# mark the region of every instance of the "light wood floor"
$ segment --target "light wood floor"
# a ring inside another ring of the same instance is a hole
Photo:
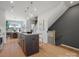
[[[53,57],[60,56],[58,57],[71,56],[79,56],[79,54],[77,52],[69,50],[65,48],[52,45],[43,43],[43,44],[40,45],[40,48],[39,53],[37,53],[29,57],[51,57],[49,56]],[[0,56],[2,57],[6,57],[4,56],[9,57],[25,57],[25,56],[21,48],[18,43],[18,40],[16,39],[9,39],[11,40],[7,40],[7,42],[4,46],[3,50],[0,52]]]

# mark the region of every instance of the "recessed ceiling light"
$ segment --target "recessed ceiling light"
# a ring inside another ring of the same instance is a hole
[[[71,5],[74,1],[70,1]]]
[[[10,1],[10,3],[13,3],[13,1]]]

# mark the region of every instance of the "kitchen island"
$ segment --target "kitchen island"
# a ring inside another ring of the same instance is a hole
[[[19,33],[18,36],[19,41],[19,45],[20,45],[23,51],[26,56],[29,56],[38,52],[39,52],[39,34],[29,34],[23,33]]]

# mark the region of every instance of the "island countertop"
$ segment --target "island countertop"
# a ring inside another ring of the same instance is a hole
[[[31,34],[19,32],[20,34],[27,35],[36,35],[40,33],[33,33]]]

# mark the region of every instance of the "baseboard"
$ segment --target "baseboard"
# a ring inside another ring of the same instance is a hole
[[[79,49],[77,48],[72,47],[64,44],[61,44],[61,46],[74,51],[79,52]]]

